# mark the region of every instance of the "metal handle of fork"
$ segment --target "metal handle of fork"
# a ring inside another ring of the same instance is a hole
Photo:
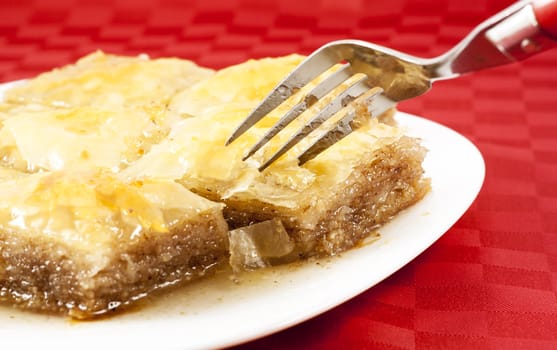
[[[507,64],[515,61],[519,61],[549,49],[557,45],[557,21],[557,0],[527,0],[520,1],[496,14],[479,25],[465,38],[450,51],[438,58],[437,63],[430,66],[430,77],[435,80],[444,79],[487,68]]]
[[[505,19],[486,32],[487,38],[511,59],[520,60],[524,59],[557,45],[557,38],[553,38],[545,28],[551,30],[557,28],[557,0],[549,1],[535,1],[526,5],[514,14]],[[544,27],[538,21],[543,19]],[[543,3],[546,3],[552,6],[540,5]],[[551,23],[552,19],[556,21],[555,23]]]

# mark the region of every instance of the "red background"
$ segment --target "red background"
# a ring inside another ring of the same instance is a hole
[[[478,73],[455,80],[440,82],[427,95],[401,105],[400,110],[421,115],[451,127],[468,137],[480,148],[486,160],[487,174],[484,187],[471,209],[431,248],[384,282],[346,303],[303,324],[245,345],[240,349],[350,349],[354,348],[383,349],[492,348],[557,349],[557,48],[524,62]],[[483,19],[510,4],[511,0],[489,1],[362,0],[226,1],[108,1],[0,0],[0,82],[28,77],[66,63],[99,48],[113,53],[134,54],[145,52],[153,56],[181,56],[215,69],[256,57],[283,55],[293,52],[306,53],[331,40],[351,37],[366,40],[418,55],[432,56],[446,51]]]

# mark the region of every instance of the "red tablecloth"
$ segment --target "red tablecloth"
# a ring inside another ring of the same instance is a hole
[[[436,244],[390,278],[350,301],[301,325],[242,346],[246,349],[369,348],[412,349],[457,348],[488,348],[557,349],[557,49],[520,63],[437,84],[427,95],[401,105],[401,110],[424,116],[453,128],[473,140],[485,157],[487,168],[485,185],[473,206]],[[510,0],[489,1],[475,0],[388,0],[310,0],[268,1],[248,0],[218,1],[138,0],[132,1],[0,0],[0,81],[4,82],[30,76],[68,62],[99,48],[114,53],[134,54],[146,52],[154,56],[180,56],[208,66],[218,68],[256,57],[281,55],[293,52],[308,53],[329,40],[352,37],[367,40],[418,55],[431,56],[447,50],[483,19],[510,4]]]

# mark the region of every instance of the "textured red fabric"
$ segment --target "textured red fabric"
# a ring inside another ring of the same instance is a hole
[[[424,116],[453,128],[474,141],[485,157],[487,168],[486,182],[478,198],[468,211],[438,242],[393,276],[343,305],[300,325],[239,347],[243,349],[447,349],[556,349],[557,342],[557,49],[523,62],[436,84],[431,93],[400,105],[401,110]],[[306,54],[332,39],[359,38],[418,55],[431,56],[446,51],[483,19],[510,4],[512,0],[388,0],[289,0],[285,1],[237,0],[202,1],[154,0],[117,1],[103,0],[0,0],[0,82],[28,77],[69,62],[96,49],[125,54],[148,53],[153,56],[179,56],[216,68],[258,57],[280,55],[297,52]]]

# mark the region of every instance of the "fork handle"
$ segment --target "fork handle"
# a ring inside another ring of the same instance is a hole
[[[487,19],[479,25],[457,45],[445,54],[434,59],[428,67],[429,77],[433,79],[444,79],[453,78],[463,74],[483,69],[507,64],[525,59],[557,46],[557,0],[521,0]]]
[[[554,47],[557,45],[557,0],[532,0],[528,1],[520,1],[516,4],[522,7],[512,14],[505,17],[494,25],[487,29],[486,36],[500,51],[512,61],[520,61],[539,53]]]
[[[532,3],[534,12],[540,29],[557,40],[557,0],[537,0]]]

